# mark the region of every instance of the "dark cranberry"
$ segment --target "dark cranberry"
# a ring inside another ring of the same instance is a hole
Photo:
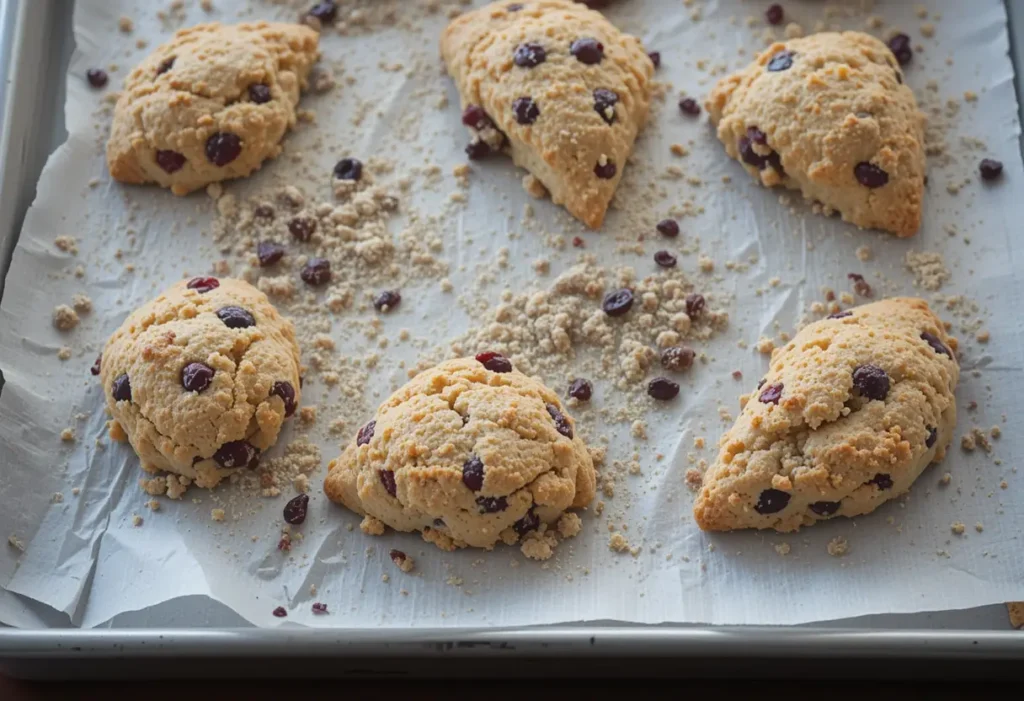
[[[208,292],[219,287],[219,280],[214,277],[195,277],[188,281],[186,288],[195,290],[200,294]]]
[[[890,388],[890,378],[882,368],[871,364],[864,364],[856,368],[852,373],[853,387],[865,398],[873,400],[884,400]]]
[[[653,64],[656,69],[660,68],[661,62],[661,56],[660,52],[654,51],[648,53],[648,55]]]
[[[308,494],[299,494],[288,502],[283,509],[283,518],[285,522],[293,525],[297,525],[301,524],[305,521],[307,514],[309,499]]]
[[[444,520],[439,518],[435,518],[433,521],[433,526],[436,527],[441,528],[446,527]]]
[[[127,374],[122,374],[115,379],[112,384],[112,395],[115,401],[131,401],[132,397],[131,387],[129,378]]]
[[[277,396],[281,398],[284,404],[286,418],[292,416],[295,412],[297,407],[295,390],[292,384],[286,381],[275,381],[270,392],[270,396]]]
[[[935,443],[937,439],[937,429],[934,427],[927,427],[928,431],[928,435],[925,442],[926,448],[931,448]]]
[[[181,383],[184,388],[191,392],[201,392],[207,388],[212,381],[215,372],[212,368],[205,364],[200,362],[193,362],[184,366],[181,373]]]
[[[301,242],[308,242],[317,228],[317,221],[309,217],[295,217],[289,221],[288,228],[293,238]]]
[[[158,76],[168,71],[172,68],[176,61],[176,57],[171,57],[166,59],[158,66],[156,74]]]
[[[660,359],[663,368],[667,370],[679,372],[688,370],[692,365],[696,355],[694,350],[685,346],[673,346],[664,349],[661,354]]]
[[[776,513],[783,510],[789,503],[791,495],[780,490],[770,488],[761,492],[758,500],[754,507],[757,512],[762,515]]]
[[[532,506],[525,515],[514,523],[513,527],[517,534],[522,537],[529,532],[538,529],[540,525],[540,519],[535,513]]]
[[[482,489],[484,481],[484,466],[480,458],[476,456],[473,456],[463,464],[462,481],[471,491],[476,492]]]
[[[595,165],[594,172],[597,177],[601,179],[610,179],[616,176],[617,169],[614,163],[607,159],[604,164],[599,163]]]
[[[308,12],[309,16],[315,17],[322,23],[330,23],[335,20],[337,12],[337,5],[331,0],[324,0],[326,1],[316,3]]]
[[[265,203],[256,206],[253,211],[254,217],[269,220],[273,220],[275,215],[275,209],[270,205]]]
[[[826,318],[831,319],[838,319],[847,317],[852,316],[852,312],[847,310],[829,314]]]
[[[462,123],[466,126],[479,131],[494,125],[492,121],[481,106],[473,104],[469,104],[464,110],[462,114]]]
[[[546,59],[546,51],[542,45],[532,42],[528,42],[518,45],[514,51],[513,59],[516,66],[527,68],[531,68],[543,63]]]
[[[386,312],[394,309],[401,301],[402,297],[398,290],[385,290],[376,296],[372,302],[376,310]]]
[[[491,155],[492,151],[489,145],[485,142],[481,140],[475,140],[466,145],[465,152],[471,160],[478,160]]]
[[[839,509],[841,505],[840,502],[828,501],[818,501],[810,504],[809,507],[811,511],[820,516],[830,516],[836,513]]]
[[[771,58],[766,67],[767,71],[772,72],[777,72],[787,70],[792,66],[794,53],[788,50],[784,50],[778,52]]]
[[[389,557],[396,565],[400,565],[402,563],[407,559],[407,555],[403,551],[395,549],[391,549],[389,552]]]
[[[237,135],[227,132],[218,132],[209,137],[205,146],[205,153],[209,161],[218,166],[223,166],[235,160],[241,153],[241,140]]]
[[[905,34],[901,33],[891,37],[887,43],[889,48],[901,66],[908,64],[912,60],[913,54],[910,37]]]
[[[342,180],[359,181],[361,178],[363,165],[361,161],[355,158],[347,157],[338,161],[334,167],[333,172],[335,178]]]
[[[499,497],[477,497],[476,502],[481,508],[481,513],[496,513],[506,510],[508,506],[506,497],[501,496]]]
[[[747,137],[741,137],[738,142],[738,148],[740,155],[742,161],[759,169],[763,169],[767,166],[769,161],[767,156],[763,156],[755,151],[752,145],[752,140]]]
[[[604,56],[604,47],[601,42],[593,38],[586,37],[577,39],[571,43],[570,51],[580,62],[589,65],[599,64],[602,60]]]
[[[474,358],[487,369],[493,372],[500,373],[506,373],[511,372],[513,368],[510,360],[500,353],[488,351],[477,354]]]
[[[300,276],[303,281],[312,286],[319,286],[328,283],[331,279],[331,274],[330,263],[327,259],[314,257],[309,259],[300,272]]]
[[[507,5],[505,9],[509,12],[517,12],[523,9],[524,5],[521,3],[514,3]]]
[[[699,317],[703,312],[706,306],[706,301],[703,295],[696,293],[690,293],[685,299],[685,306],[687,315],[692,318]]]
[[[557,431],[564,436],[570,439],[573,439],[573,429],[567,417],[553,404],[546,404],[546,410],[553,420]]]
[[[271,92],[268,86],[261,84],[249,85],[248,91],[249,97],[252,102],[256,104],[263,104],[269,102],[271,99]]]
[[[648,395],[655,399],[665,401],[673,399],[678,395],[680,387],[676,382],[664,377],[656,377],[649,382],[647,390]]]
[[[228,469],[245,467],[254,468],[259,464],[259,451],[246,440],[238,440],[223,444],[213,455],[213,459],[221,468]]]
[[[228,306],[222,308],[217,311],[217,315],[228,328],[237,329],[248,328],[256,324],[254,317],[250,312],[240,307],[234,306]]]
[[[170,150],[156,150],[155,159],[158,165],[168,174],[173,174],[182,168],[186,162],[186,158],[183,154]]]
[[[698,102],[692,97],[681,98],[678,104],[681,111],[685,114],[692,116],[696,116],[700,114],[701,108]]]
[[[376,422],[375,420],[372,420],[358,430],[356,444],[359,446],[369,444],[374,435]]]
[[[944,354],[952,359],[953,357],[951,352],[941,341],[938,337],[928,332],[922,332],[920,337],[928,343],[932,347],[935,352]]]
[[[665,219],[656,224],[656,230],[663,235],[670,238],[674,238],[678,236],[680,232],[680,228],[677,222],[671,219]]]
[[[633,305],[634,297],[631,290],[623,288],[622,289],[610,292],[604,297],[602,304],[602,310],[609,316],[621,316],[627,313]]]
[[[102,354],[97,356],[97,357],[94,363],[90,369],[90,373],[95,376],[99,375],[101,371]]]
[[[619,100],[619,96],[614,91],[603,88],[598,88],[593,91],[594,105],[594,109],[602,118],[609,125],[615,121],[616,115],[614,107]]]
[[[783,383],[773,383],[762,390],[759,396],[759,401],[762,403],[778,405],[784,387]]]
[[[570,385],[568,391],[568,395],[580,401],[588,401],[591,399],[593,390],[592,384],[587,380],[583,378],[576,378]]]
[[[577,248],[585,248],[585,240],[578,236],[574,236],[572,241],[572,245]]]
[[[892,488],[894,483],[889,474],[882,473],[878,473],[867,483],[874,484],[881,490],[887,490]]]
[[[274,264],[281,260],[285,253],[285,248],[280,244],[270,241],[259,242],[257,249],[257,255],[260,267],[266,267]]]
[[[529,125],[534,123],[540,115],[540,111],[534,100],[530,97],[520,97],[513,101],[512,108],[517,122],[521,125]]]
[[[872,288],[862,275],[855,273],[849,273],[847,277],[854,283],[854,290],[858,295],[866,297],[872,297]]]
[[[280,618],[287,617],[287,610],[283,607],[279,606],[273,610],[273,615]]]
[[[95,88],[101,88],[107,85],[108,81],[108,75],[103,69],[88,69],[86,72],[87,79],[90,85]]]
[[[979,171],[982,179],[989,181],[994,180],[1000,177],[1003,171],[1003,165],[1001,161],[985,158],[980,162]]]
[[[676,257],[666,250],[659,250],[654,255],[654,262],[661,267],[668,268],[676,267],[677,261]]]
[[[315,614],[328,614],[328,608],[327,604],[319,602],[314,602],[312,605],[312,612]]]
[[[783,8],[778,4],[771,4],[765,12],[766,21],[771,25],[778,25],[783,21],[784,15]]]
[[[380,470],[378,472],[380,481],[389,495],[395,498],[397,491],[397,486],[394,472],[390,470]]]
[[[854,171],[855,177],[860,184],[869,188],[876,188],[881,187],[887,184],[889,177],[887,173],[877,166],[868,162],[860,162],[855,166]]]
[[[752,142],[761,145],[767,145],[767,137],[765,133],[756,126],[747,127],[746,134],[747,138]]]

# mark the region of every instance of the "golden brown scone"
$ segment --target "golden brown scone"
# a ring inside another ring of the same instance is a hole
[[[129,74],[115,110],[107,152],[108,166],[113,179],[131,184],[156,183],[181,196],[214,182],[246,176],[258,169],[264,160],[279,155],[284,134],[295,124],[297,104],[311,67],[318,57],[318,34],[304,25],[259,22],[232,26],[210,23],[179,30],[169,42],[159,47]]]
[[[767,187],[780,185],[801,191],[803,195],[841,213],[843,219],[864,228],[879,228],[903,237],[914,235],[920,226],[924,185],[924,118],[892,52],[879,40],[860,32],[829,32],[773,44],[745,69],[719,80],[705,104],[726,151]]]
[[[1011,602],[1006,604],[1007,605],[1010,622],[1012,627],[1017,628],[1024,628],[1024,602]]]
[[[512,369],[511,362],[501,356],[490,359],[483,355],[447,361],[416,376],[381,405],[373,419],[361,428],[340,457],[330,463],[324,489],[329,498],[400,531],[422,530],[424,539],[446,549],[469,546],[491,548],[499,539],[510,544],[543,524],[555,524],[567,509],[586,506],[596,493],[593,460],[556,394],[539,382]]]
[[[508,150],[516,164],[528,170],[547,188],[553,200],[592,228],[600,228],[639,131],[647,121],[653,65],[637,38],[621,33],[599,13],[568,0],[530,0],[523,2],[497,2],[457,18],[443,31],[441,53],[462,97],[463,119],[475,136],[467,151],[472,159],[496,150]]]
[[[787,346],[774,350],[769,371],[748,398],[734,426],[720,438],[718,458],[708,471],[693,510],[698,524],[705,531],[765,527],[788,532],[829,517],[863,515],[906,491],[928,465],[942,459],[953,436],[956,419],[954,392],[959,376],[956,339],[946,335],[943,324],[922,299],[894,298],[843,311],[804,327]]]

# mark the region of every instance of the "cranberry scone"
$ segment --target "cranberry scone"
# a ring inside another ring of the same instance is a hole
[[[259,168],[264,160],[279,155],[283,137],[296,122],[296,107],[311,67],[318,57],[318,33],[303,25],[260,22],[233,26],[210,23],[179,30],[169,42],[159,47],[129,74],[115,108],[106,161],[113,179],[132,184],[156,183],[180,196],[219,181],[247,176]]]
[[[526,169],[549,190],[552,199],[591,228],[600,228],[635,142],[648,117],[653,64],[637,38],[622,33],[597,12],[570,0],[529,0],[522,2],[499,1],[456,18],[442,34],[441,51],[449,72],[460,90],[464,121],[474,136],[466,152],[474,159],[495,151],[508,151],[517,165]]]
[[[905,492],[928,465],[942,459],[953,436],[956,417],[954,393],[959,377],[955,338],[947,336],[944,325],[922,299],[892,298],[838,313],[804,327],[788,345],[773,352],[769,371],[748,398],[736,423],[720,440],[717,460],[707,472],[693,511],[698,525],[707,531],[752,528],[792,531],[826,518],[863,515]]]
[[[878,39],[859,32],[826,32],[771,45],[750,66],[717,82],[705,104],[726,151],[767,187],[783,186],[801,191],[805,197],[841,214],[844,220],[864,228],[878,228],[903,237],[914,235],[920,226],[925,173],[924,118],[891,50]]]
[[[500,540],[511,545],[535,530],[558,524],[568,509],[586,506],[595,495],[595,473],[591,456],[556,394],[539,382],[515,370],[510,360],[497,353],[484,353],[474,357],[451,360],[419,374],[380,405],[374,419],[363,425],[339,458],[330,463],[324,490],[330,499],[399,531],[421,531],[424,539],[446,550],[468,546],[490,548]]]
[[[127,438],[140,458],[142,468],[148,472],[167,471],[187,478],[201,487],[212,487],[237,470],[257,467],[261,453],[275,444],[284,420],[294,414],[300,400],[299,351],[292,322],[280,316],[264,294],[246,282],[227,278],[200,277],[181,281],[132,313],[109,339],[100,358],[100,374],[108,408],[113,418],[109,431],[115,439]]]

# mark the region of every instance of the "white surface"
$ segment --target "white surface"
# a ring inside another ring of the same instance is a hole
[[[108,180],[101,148],[108,127],[93,115],[100,98],[82,79],[87,66],[121,63],[115,84],[141,55],[134,41],[144,35],[154,44],[170,35],[149,3],[80,1],[75,9],[78,52],[69,70],[68,142],[49,160],[15,254],[0,313],[0,364],[7,382],[0,398],[0,534],[16,534],[29,545],[24,555],[9,547],[0,554],[0,581],[8,592],[39,601],[86,627],[185,596],[173,619],[202,625],[202,598],[215,599],[252,623],[274,626],[273,607],[289,607],[289,623],[344,626],[496,626],[596,620],[779,624],[877,614],[964,608],[1024,598],[1024,486],[1013,468],[1024,454],[1015,398],[1024,390],[1024,326],[1017,307],[1024,294],[1018,226],[1024,173],[1002,3],[943,1],[937,35],[905,73],[919,96],[933,78],[943,99],[974,90],[981,97],[952,120],[953,162],[942,168],[933,158],[924,227],[916,239],[901,241],[779,205],[777,194],[758,189],[724,154],[705,123],[682,118],[672,105],[677,92],[702,95],[710,88],[706,73],[693,68],[697,58],[736,67],[741,46],[749,57],[763,44],[743,22],[768,3],[708,2],[698,23],[676,0],[628,0],[609,15],[664,56],[658,78],[673,83],[670,99],[638,146],[637,161],[664,164],[671,142],[688,143],[694,153],[679,164],[708,183],[699,191],[682,180],[658,182],[671,195],[662,206],[694,197],[707,211],[681,223],[719,262],[759,257],[747,274],[724,273],[724,285],[736,297],[730,330],[706,347],[714,361],[690,376],[676,406],[650,415],[650,445],[639,447],[645,476],[631,478],[630,541],[645,546],[637,559],[609,552],[604,521],[586,515],[584,532],[545,570],[511,549],[443,554],[410,534],[371,539],[345,529],[359,520],[315,492],[305,542],[290,563],[276,550],[281,499],[268,500],[260,513],[226,525],[209,521],[211,502],[198,491],[152,515],[145,508],[137,460],[127,445],[96,449],[94,439],[106,441],[101,389],[87,371],[102,343],[130,310],[182,275],[207,271],[211,255],[200,232],[214,215],[204,195],[181,199],[153,188],[124,188]],[[960,426],[1001,424],[1005,434],[994,446],[1003,465],[954,447],[943,466],[925,473],[906,504],[890,504],[869,517],[824,523],[794,535],[747,533],[708,536],[694,527],[682,478],[694,436],[703,435],[712,447],[722,428],[717,407],[736,411],[734,368],[744,371],[744,389],[762,373],[766,361],[736,342],[774,334],[773,321],[788,331],[825,284],[845,291],[847,271],[890,280],[913,292],[901,260],[908,249],[943,251],[955,277],[943,291],[977,300],[994,338],[988,346],[964,344]],[[421,106],[411,102],[412,80],[376,69],[378,61],[436,62],[436,37],[444,19],[437,17],[417,36],[395,30],[344,37],[325,33],[321,47],[330,60],[342,57],[356,84],[303,103],[318,111],[318,124],[293,134],[289,146],[309,147],[325,134],[356,156],[379,152],[397,117]],[[518,218],[494,215],[497,203],[518,214],[527,199],[510,164],[490,164],[473,175],[468,208],[444,240],[455,286],[468,289],[478,250],[509,246],[513,268],[502,281],[517,289],[535,278],[528,261],[547,255],[555,275],[570,265],[576,252],[555,253],[530,232],[509,241]],[[433,144],[427,154],[447,174],[444,188],[416,193],[416,207],[439,210],[464,141],[454,89],[438,70],[427,86],[450,95],[446,110],[423,109],[420,136]],[[407,292],[400,312],[385,321],[390,335],[403,326],[450,338],[466,328],[465,317],[428,284]],[[626,211],[612,212],[601,235],[586,235],[588,248],[605,264],[649,265],[648,259],[616,255],[613,233],[625,226]],[[52,308],[83,290],[97,307],[69,337],[49,324]],[[4,592],[0,597],[0,622],[25,626],[53,625],[54,618]],[[920,38],[911,3],[880,3],[875,12]],[[1007,168],[1003,183],[981,188],[974,173],[982,154],[1000,158]],[[414,359],[413,349],[395,347],[370,382],[378,394],[390,386],[395,357]],[[376,98],[381,108],[357,131],[348,125],[355,96]],[[387,560],[390,546],[415,555],[421,577],[404,577]],[[257,191],[289,165],[282,158],[231,192]],[[789,1],[785,9],[810,28],[823,3]],[[538,221],[549,232],[566,219],[551,203],[537,203]],[[79,237],[79,256],[58,253],[51,241],[60,233]],[[838,535],[848,538],[852,552],[842,559],[826,555],[826,544]],[[250,17],[293,18],[275,5],[254,3]],[[360,348],[338,322],[333,333],[342,351]],[[960,136],[984,139],[985,153],[962,151]],[[133,36],[118,33],[115,20],[124,13],[136,21]],[[631,440],[614,427],[617,456],[627,457]],[[317,600],[327,602],[333,615],[314,619],[308,605]],[[316,165],[326,174],[339,153],[318,152]],[[54,354],[69,338],[76,355],[62,364]],[[877,260],[862,265],[853,252],[866,243]],[[74,424],[80,439],[69,448],[58,435]],[[955,197],[944,190],[951,178],[971,182]],[[948,524],[959,519],[969,525],[964,538],[951,536]],[[425,154],[409,146],[391,155],[422,160]],[[81,261],[88,272],[81,282],[66,273]],[[328,440],[318,482],[337,447]],[[938,474],[953,473],[952,488],[936,488]],[[207,17],[189,2],[187,25]],[[326,196],[326,181],[302,186]],[[782,541],[793,547],[786,558],[773,550]],[[680,260],[697,277],[695,255]],[[654,447],[667,456],[661,468],[653,462]],[[943,228],[954,222],[962,233],[952,239]],[[146,517],[143,528],[131,526],[134,512]],[[973,415],[963,409],[973,399],[982,407]],[[730,189],[717,185],[724,174],[734,179]],[[133,245],[124,231],[131,225],[138,232]],[[861,16],[840,26],[863,28]]]

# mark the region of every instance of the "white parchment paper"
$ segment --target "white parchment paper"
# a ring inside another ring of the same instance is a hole
[[[684,179],[657,181],[671,203],[696,198],[705,211],[682,225],[717,261],[757,259],[745,273],[722,273],[721,284],[733,297],[730,328],[703,349],[714,360],[689,377],[677,406],[651,415],[628,510],[629,542],[643,546],[636,557],[609,551],[607,522],[585,514],[583,532],[544,567],[527,561],[514,549],[446,554],[405,533],[372,539],[349,529],[359,518],[325,500],[318,486],[338,443],[325,440],[303,546],[289,559],[276,550],[281,499],[215,524],[201,489],[151,514],[137,482],[141,474],[131,448],[106,439],[102,392],[88,370],[103,342],[129,311],[184,274],[208,272],[212,259],[205,231],[216,212],[205,194],[178,199],[156,188],[126,188],[110,181],[101,150],[109,125],[95,115],[102,96],[83,80],[87,67],[120,64],[111,91],[135,62],[178,27],[208,20],[295,19],[294,9],[277,3],[215,1],[212,13],[186,1],[182,17],[161,20],[153,3],[78,1],[75,18],[76,53],[68,75],[67,142],[49,160],[17,246],[0,309],[0,362],[6,383],[0,396],[0,533],[15,535],[27,548],[0,551],[0,622],[18,626],[100,625],[117,615],[180,599],[182,621],[204,600],[216,600],[258,626],[279,624],[270,611],[283,604],[291,622],[322,626],[370,627],[526,625],[608,619],[646,623],[786,624],[863,615],[964,608],[1024,598],[1024,483],[1016,468],[1024,454],[1018,399],[1024,391],[1024,283],[1019,126],[1003,4],[997,0],[926,2],[929,18],[916,17],[913,3],[879,2],[872,12],[922,45],[905,75],[919,96],[960,105],[948,118],[947,150],[930,160],[924,225],[914,240],[902,241],[781,204],[777,193],[760,189],[724,153],[705,121],[682,117],[672,104],[679,94],[706,95],[712,67],[738,68],[764,45],[764,24],[747,25],[768,3],[725,0],[684,5],[676,0],[622,0],[608,16],[663,55],[658,78],[672,86],[641,142],[621,192],[635,191],[672,161],[703,180],[702,188]],[[742,369],[745,389],[766,368],[766,358],[741,345],[791,328],[825,285],[846,291],[846,272],[860,271],[890,292],[920,293],[902,262],[907,250],[941,251],[953,275],[940,292],[972,300],[992,339],[986,346],[965,338],[958,435],[972,426],[1004,428],[990,456],[953,447],[944,464],[925,473],[909,497],[856,520],[839,519],[790,535],[766,533],[703,534],[693,523],[683,478],[695,437],[705,436],[712,460],[723,406],[735,413],[741,387],[729,374]],[[303,100],[318,118],[288,138],[326,174],[340,152],[370,155],[391,149],[387,137],[410,111],[420,113],[416,141],[387,155],[441,164],[446,187],[412,194],[421,211],[441,211],[466,138],[458,117],[458,96],[442,72],[384,72],[381,63],[438,62],[436,40],[446,20],[442,11],[408,29],[386,28],[322,36],[325,62],[343,62],[350,81],[339,90]],[[543,247],[538,232],[565,228],[566,215],[548,202],[535,203],[537,231],[509,238],[528,199],[511,164],[495,162],[472,177],[468,205],[445,234],[444,251],[455,287],[467,287],[480,250],[510,247],[510,267],[493,292],[537,283],[529,261],[548,256],[554,276],[574,263],[576,253]],[[384,321],[390,333],[403,326],[441,341],[464,331],[468,320],[429,282]],[[868,13],[841,9],[858,3],[786,2],[786,13],[810,32],[822,20],[830,27],[865,29]],[[625,226],[626,208],[610,213],[603,234],[586,236],[588,250],[609,264],[647,265],[657,243],[642,257],[617,253],[613,232]],[[96,309],[69,335],[50,324],[52,309],[81,291],[91,296]],[[401,376],[396,359],[415,361],[416,349],[395,347],[371,377],[371,394],[383,395]],[[285,177],[294,165],[284,156],[246,182],[226,186],[240,195]],[[984,188],[975,173],[983,155],[1005,162],[1003,182]],[[391,546],[415,554],[418,576],[402,576],[387,559]],[[445,109],[417,104],[409,97],[425,86],[450,99]],[[360,352],[365,339],[347,337],[340,322],[333,333],[340,352]],[[634,450],[629,434],[610,426],[619,458]],[[78,255],[57,251],[52,240],[63,233],[78,238]],[[368,99],[376,105],[358,129],[351,125],[352,111]],[[826,545],[839,536],[850,544],[845,557],[828,556]],[[672,143],[685,143],[691,155],[675,162],[668,149]],[[854,250],[867,244],[875,254],[872,263],[858,262]],[[325,601],[333,614],[314,618],[310,602]],[[120,15],[135,20],[131,35],[117,30]],[[75,426],[76,442],[62,443],[60,432]],[[968,524],[963,537],[949,531],[955,520]],[[74,357],[62,363],[55,354],[67,344]],[[699,277],[692,254],[679,263]],[[946,470],[954,477],[949,488],[936,484]],[[327,191],[327,179],[302,186]],[[934,24],[935,38],[921,37],[927,23]],[[331,148],[309,148],[324,138]]]

